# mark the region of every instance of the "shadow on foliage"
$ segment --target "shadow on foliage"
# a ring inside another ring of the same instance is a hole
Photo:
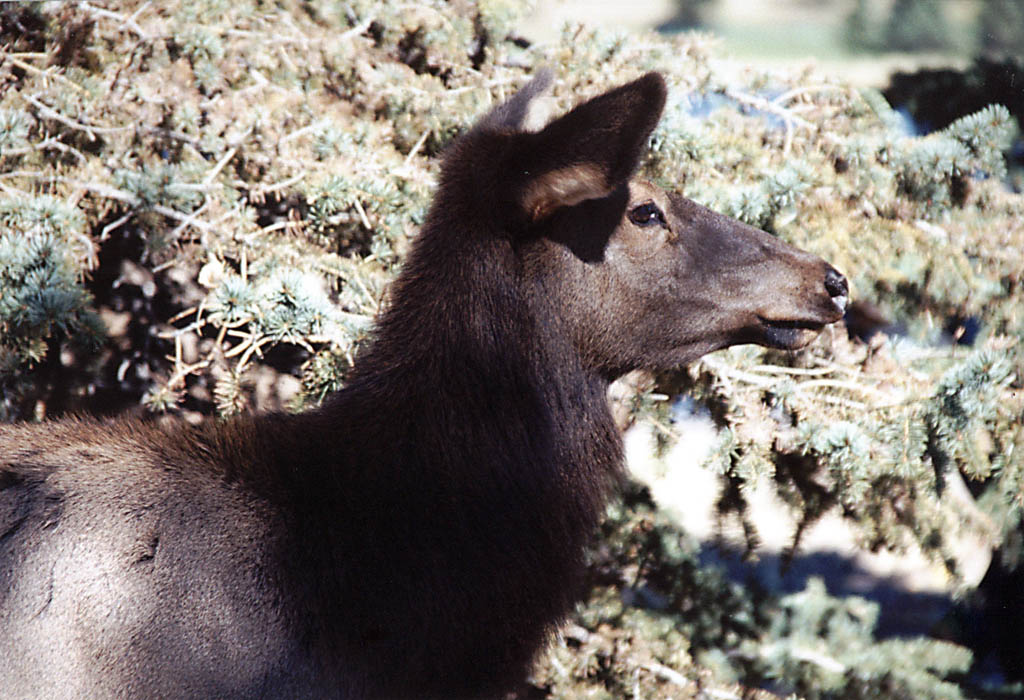
[[[1000,104],[1006,107],[1016,119],[1020,131],[1024,133],[1024,64],[1020,59],[1010,58],[999,60],[979,58],[967,70],[945,69],[924,69],[910,73],[898,72],[891,77],[889,86],[882,93],[894,108],[908,113],[921,133],[929,133],[943,129],[961,117],[978,111],[990,104]],[[1019,132],[1009,156],[1011,167],[1024,168],[1024,143]]]

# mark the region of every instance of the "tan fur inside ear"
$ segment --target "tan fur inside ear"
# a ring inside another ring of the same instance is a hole
[[[608,195],[611,191],[605,180],[604,174],[598,167],[588,164],[579,164],[547,172],[531,182],[523,194],[522,203],[524,209],[534,221],[540,220],[560,208],[572,206],[588,199],[600,198]]]

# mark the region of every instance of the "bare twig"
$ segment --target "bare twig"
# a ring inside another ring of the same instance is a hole
[[[110,233],[118,228],[126,222],[133,216],[134,212],[129,212],[103,228],[99,237],[100,242],[106,241]]]
[[[160,127],[150,126],[145,126],[144,129],[147,133],[157,134],[183,142],[197,148],[200,146],[200,141],[181,132],[176,131]]]
[[[87,90],[64,76],[57,71],[56,67],[49,67],[46,69],[41,69],[17,58],[14,54],[4,54],[4,59],[9,61],[16,66],[22,69],[35,74],[42,75],[47,78],[53,78],[68,85],[82,94],[89,95]],[[48,54],[40,54],[45,57]]]
[[[191,214],[184,214],[173,209],[159,205],[154,205],[150,208],[155,212],[162,215],[187,224],[196,228],[202,232],[208,232],[214,229],[213,225],[205,221],[197,219]]]
[[[757,96],[744,93],[731,89],[725,89],[726,96],[736,101],[757,109],[771,113],[784,119],[793,122],[797,125],[810,130],[815,129],[814,125],[810,122],[794,115],[787,109],[779,105]]]
[[[691,684],[684,675],[669,667],[655,662],[651,662],[641,667],[651,672],[657,677],[668,682],[681,687],[687,687]]]
[[[65,144],[60,141],[61,135],[48,137],[41,142],[24,147],[0,151],[0,156],[5,156],[22,155],[35,150],[53,149],[65,153],[69,153],[76,157],[81,164],[87,161],[86,157],[78,150]]]
[[[204,184],[210,184],[233,157],[237,152],[238,147],[234,146],[222,157],[206,176],[203,181]]]
[[[79,8],[92,14],[97,17],[114,20],[120,22],[120,26],[129,28],[143,40],[147,40],[152,37],[140,27],[136,21],[136,17],[151,4],[146,2],[130,16],[126,16],[112,11],[90,5],[88,2],[83,1],[78,4]]]
[[[759,372],[752,372],[732,367],[714,358],[704,357],[700,361],[711,369],[727,386],[732,387],[734,381],[765,389],[775,387],[780,378],[768,376]],[[814,379],[798,382],[793,385],[796,392],[805,398],[809,398],[813,390],[820,388],[831,388],[857,392],[879,398],[886,397],[884,393],[869,385],[846,381],[830,379]],[[905,400],[897,400],[884,403],[870,404],[828,394],[814,393],[814,400],[854,409],[860,411],[885,409],[901,405]],[[763,369],[763,365],[757,369]]]
[[[37,108],[44,117],[56,120],[72,129],[83,131],[88,135],[90,141],[95,141],[97,133],[118,133],[131,130],[135,128],[134,126],[115,127],[100,127],[80,123],[65,116],[54,110],[37,99],[36,95],[28,95],[23,98]]]
[[[13,171],[9,173],[0,173],[0,177],[28,177],[65,183],[75,187],[79,187],[93,193],[106,198],[125,202],[133,206],[143,206],[142,200],[134,194],[101,183],[85,182],[62,176],[53,175],[37,171]],[[205,233],[215,229],[214,224],[195,218],[195,212],[186,214],[165,206],[153,204],[147,207],[153,211],[159,214],[194,227]]]
[[[167,324],[172,324],[190,315],[195,314],[198,319],[199,306],[194,306],[183,310],[166,321]],[[198,322],[195,321],[184,328],[176,329],[172,332],[158,334],[160,338],[171,337],[178,333],[190,330],[198,330],[199,326],[194,325]]]
[[[322,119],[298,129],[286,135],[280,139],[280,143],[286,143],[302,136],[308,133],[324,127],[330,124],[330,120]]]
[[[831,379],[816,379],[801,382],[796,385],[802,390],[809,390],[822,387],[840,389],[877,396],[884,395],[876,388],[865,384]]]
[[[171,239],[174,240],[189,226],[198,221],[197,216],[209,206],[209,200],[206,200],[200,207],[187,216],[173,231],[171,235]]]
[[[208,358],[191,365],[175,363],[177,368],[173,376],[167,381],[167,386],[173,389],[176,386],[181,386],[188,375],[193,374],[211,365],[213,361],[212,358]]]
[[[28,192],[6,185],[0,182],[0,190],[7,194],[11,196],[31,196]]]
[[[832,657],[815,650],[796,647],[791,650],[790,655],[795,659],[811,663],[824,669],[834,673],[843,673],[846,669],[846,665]]]
[[[342,33],[338,38],[341,41],[346,41],[353,37],[361,35],[367,31],[376,19],[376,17],[371,16],[356,26]]]
[[[802,368],[788,367],[773,365],[766,365],[762,364],[751,368],[755,372],[771,374],[780,374],[803,375],[817,376],[834,373],[837,369],[832,367],[808,368]]]
[[[815,127],[812,123],[797,116],[787,109],[775,103],[756,96],[743,93],[730,89],[726,89],[725,93],[728,97],[741,103],[776,115],[783,119],[786,131],[783,149],[784,156],[788,154],[792,147],[794,124],[813,131]]]
[[[404,168],[409,166],[412,160],[432,132],[432,130],[427,129],[417,141],[404,160],[402,168]]]
[[[259,229],[260,233],[268,233],[279,230],[286,229],[292,226],[293,222],[285,220],[267,226]]]
[[[302,180],[308,173],[306,172],[302,172],[281,182],[270,185],[265,185],[253,186],[248,183],[242,182],[232,183],[236,186],[250,189],[253,193],[257,193],[262,196],[271,193],[287,189]]]
[[[374,230],[361,203],[358,198],[354,198],[353,203],[364,227],[368,230],[372,231]]]
[[[845,86],[829,85],[819,85],[815,86],[803,86],[794,88],[783,93],[771,101],[780,106],[797,97],[807,94],[811,94],[821,92],[842,92],[847,93],[851,90]]]

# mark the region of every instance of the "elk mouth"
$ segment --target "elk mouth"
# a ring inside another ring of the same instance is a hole
[[[829,295],[828,311],[810,311],[805,318],[789,319],[773,319],[758,314],[760,343],[773,348],[795,350],[808,344],[820,333],[824,326],[841,320],[844,316],[849,297],[848,286],[844,277],[833,268],[829,267],[825,280],[825,288]]]
[[[828,322],[804,320],[775,320],[759,317],[760,325],[759,330],[760,334],[759,344],[778,349],[794,350],[806,346],[816,337]]]

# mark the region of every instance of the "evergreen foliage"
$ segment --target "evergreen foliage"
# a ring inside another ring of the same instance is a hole
[[[801,696],[811,699],[840,697],[845,699],[864,698],[962,698],[958,686],[941,679],[952,674],[965,672],[973,661],[970,652],[953,644],[930,640],[890,640],[879,642],[871,634],[878,614],[878,605],[858,597],[839,599],[829,596],[822,581],[812,578],[804,591],[783,597],[760,644],[752,645],[760,675],[789,680]]]
[[[611,506],[602,529],[602,546],[594,552],[590,569],[596,573],[597,584],[590,603],[540,661],[533,680],[555,697],[752,697],[770,697],[751,689],[770,680],[773,691],[781,696],[821,699],[868,700],[876,698],[963,698],[960,687],[944,678],[965,672],[973,661],[970,651],[947,642],[925,639],[879,641],[874,634],[879,604],[854,596],[839,599],[829,595],[822,580],[811,577],[804,590],[777,598],[753,585],[743,586],[729,580],[719,567],[701,564],[694,544],[656,508],[645,489],[633,486],[622,501]]]
[[[659,29],[667,31],[678,31],[705,27],[709,6],[713,6],[712,0],[674,0],[673,4],[674,8],[673,16],[661,25]]]
[[[983,4],[979,17],[978,44],[987,55],[1003,56],[1007,55],[1021,57],[1024,53],[1024,5],[1015,0],[986,0]]]
[[[92,299],[80,282],[79,273],[83,260],[94,255],[92,242],[84,233],[84,218],[78,210],[64,201],[48,195],[39,195],[34,197],[14,196],[0,201],[0,347],[0,417],[6,418],[18,416],[16,407],[31,390],[31,383],[22,373],[23,369],[38,364],[63,341],[71,341],[94,352],[104,335],[102,324],[91,306]]]
[[[732,498],[722,517],[743,516],[747,486],[770,482],[806,525],[834,507],[857,525],[867,548],[922,549],[960,576],[952,542],[969,532],[994,546],[1018,540],[1024,488],[1024,313],[1024,198],[1006,188],[1004,156],[1015,126],[1006,108],[989,106],[927,137],[914,136],[882,96],[813,72],[724,71],[708,35],[629,36],[568,25],[557,42],[531,46],[514,34],[525,7],[514,0],[385,2],[209,0],[168,5],[127,0],[118,4],[34,5],[3,9],[0,126],[0,411],[9,420],[39,416],[51,405],[101,411],[127,365],[150,367],[143,403],[151,412],[226,414],[269,402],[260,395],[264,373],[302,385],[294,405],[315,403],[341,384],[429,203],[443,145],[542,66],[555,69],[555,111],[651,69],[665,72],[672,92],[644,169],[646,176],[827,258],[850,277],[852,297],[876,306],[900,331],[861,342],[836,326],[799,354],[742,346],[710,355],[676,374],[652,379],[626,403],[666,442],[674,437],[668,401],[682,391],[711,412],[721,433],[709,463]],[[932,639],[875,641],[872,604],[830,597],[817,582],[789,598],[737,584],[701,564],[685,536],[644,498],[633,493],[611,511],[591,564],[596,593],[537,667],[536,683],[547,696],[754,697],[764,689],[810,697],[960,697],[967,651]],[[45,368],[67,362],[88,379],[59,388],[47,385]],[[108,290],[153,286],[131,305]],[[70,351],[103,343],[103,317],[111,336],[99,353]],[[114,321],[146,316],[142,333]],[[909,14],[930,3],[896,3]]]
[[[885,36],[886,47],[891,50],[908,51],[945,50],[951,48],[950,30],[944,15],[942,4],[933,0],[895,0],[888,19]]]
[[[844,23],[843,39],[848,48],[854,51],[874,51],[881,49],[881,38],[877,29],[876,24],[869,8],[869,0],[855,0],[853,8],[846,17]]]

